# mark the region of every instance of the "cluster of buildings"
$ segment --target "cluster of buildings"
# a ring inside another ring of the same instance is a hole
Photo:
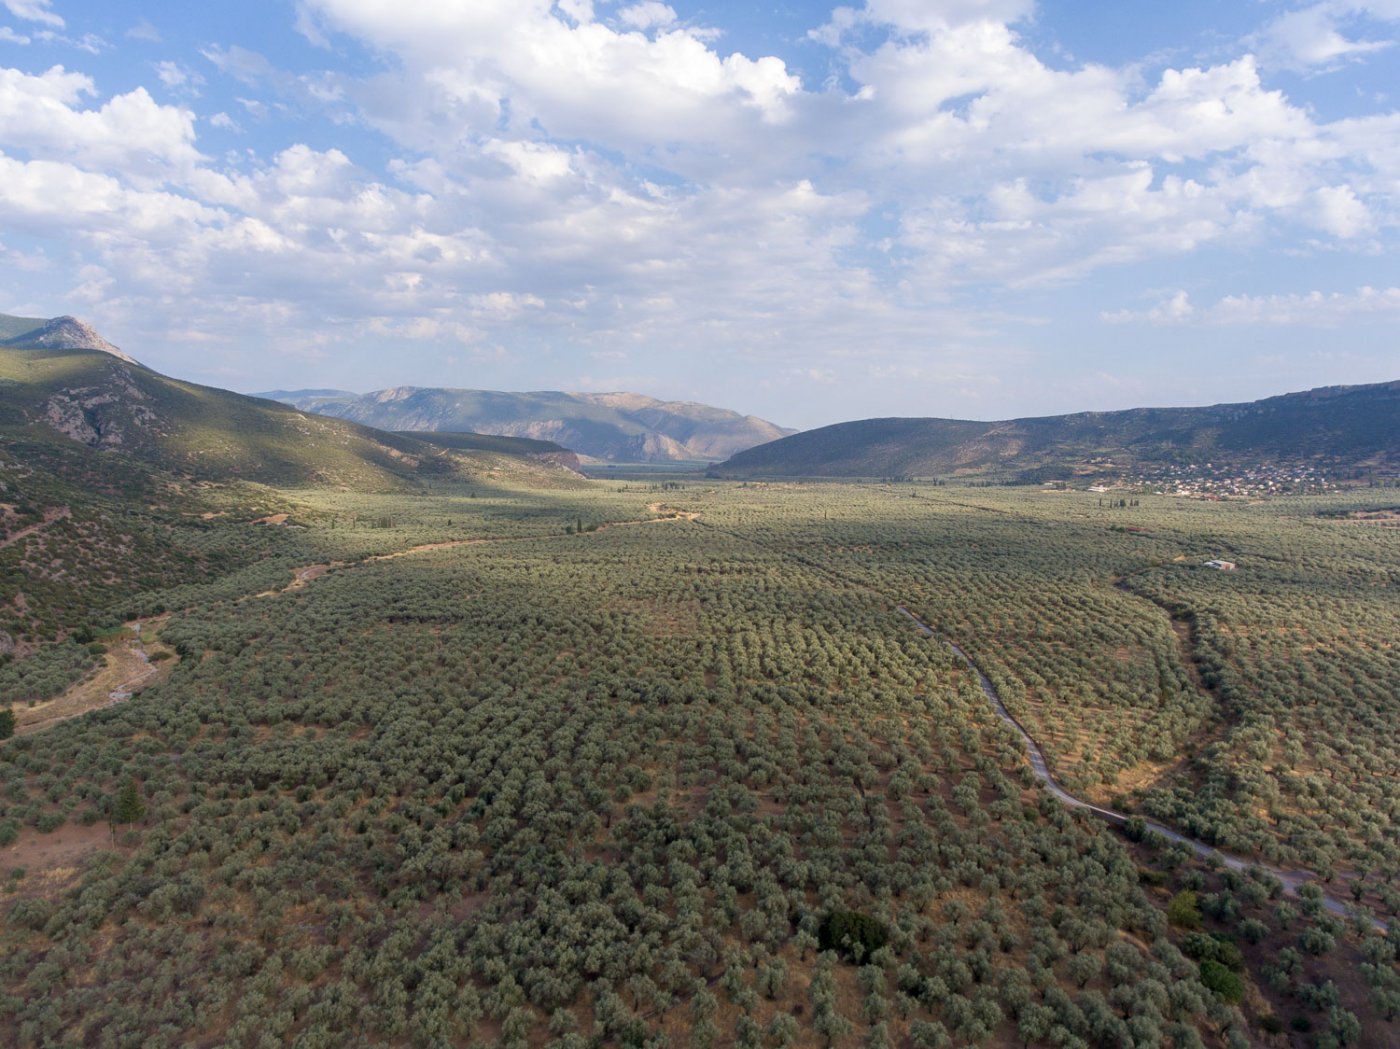
[[[1317,466],[1285,463],[1244,467],[1232,464],[1207,462],[1153,467],[1123,479],[1121,486],[1140,490],[1147,489],[1160,494],[1197,498],[1250,497],[1335,491],[1342,487],[1336,480],[1330,479]],[[1109,491],[1107,487],[1097,485],[1090,488],[1090,492]]]

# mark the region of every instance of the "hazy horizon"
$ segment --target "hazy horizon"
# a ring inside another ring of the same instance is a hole
[[[947,416],[941,418],[973,422],[997,422],[1093,412],[1108,412],[1147,409],[1163,410],[1208,407],[1249,401],[1215,400],[1189,404],[1148,403],[1130,404],[1100,409],[1080,409],[1063,412],[1045,412],[994,418],[989,417]],[[459,389],[475,391],[483,388],[461,387],[427,387],[402,384],[358,391],[321,386],[234,391],[251,396],[267,396],[271,394],[349,394],[362,397],[389,389]],[[586,391],[547,387],[528,389],[485,391],[512,394],[535,394],[558,393],[573,395],[640,394],[661,401],[680,401],[686,398],[665,398],[640,390],[604,390]],[[802,427],[793,427],[782,419],[762,417],[765,421],[800,430],[810,430],[848,422],[884,418],[931,418],[935,416],[901,416],[887,415],[829,419]],[[1257,400],[1309,391],[1303,390],[1281,390],[1275,393],[1267,393],[1251,400]],[[753,414],[725,403],[709,403],[711,407],[732,410],[748,416]],[[1364,383],[1351,384],[1338,383],[1331,386],[1372,385]],[[1400,380],[1378,380],[1382,383]]]

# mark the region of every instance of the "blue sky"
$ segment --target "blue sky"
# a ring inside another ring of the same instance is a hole
[[[1311,386],[1399,379],[1400,0],[1158,4],[1015,0],[870,0],[858,5],[492,0],[411,4],[381,0],[255,0],[237,5],[0,0],[0,312],[79,315],[158,371],[235,389],[441,385],[505,389],[628,390],[724,405],[799,427],[883,414],[997,418],[1087,409],[1244,400]]]

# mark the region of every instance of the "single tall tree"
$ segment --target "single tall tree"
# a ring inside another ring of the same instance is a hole
[[[116,794],[111,810],[111,828],[114,842],[116,835],[116,829],[119,824],[129,824],[141,821],[145,815],[145,805],[141,798],[135,778],[129,778]]]

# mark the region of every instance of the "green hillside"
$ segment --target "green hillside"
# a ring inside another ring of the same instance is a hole
[[[546,446],[500,439],[446,439],[433,444],[331,418],[304,414],[277,403],[177,380],[101,351],[0,347],[0,654],[28,655],[37,646],[111,614],[126,595],[233,570],[267,555],[265,529],[248,532],[247,523],[260,517],[299,514],[299,500],[285,490],[321,489],[392,493],[411,498],[445,485],[478,490],[510,485],[532,488],[575,488],[587,483],[569,468],[574,457]]]
[[[1393,472],[1400,464],[1400,382],[1361,386],[1324,388],[1247,403],[1194,408],[1150,408],[989,422],[928,418],[886,418],[843,423],[797,434],[738,454],[714,469],[716,475],[730,477],[795,476],[828,477],[976,477],[1028,481],[1075,476],[1111,476],[1198,467],[1210,460],[1213,469],[1300,464],[1343,475],[1364,471]]]
[[[105,354],[79,350],[0,349],[0,433],[9,439],[80,444],[97,451],[117,453],[192,479],[211,481],[234,479],[276,485],[332,485],[374,490],[409,489],[429,478],[471,474],[472,462],[440,446],[332,418],[301,413],[277,403],[174,379]],[[526,459],[533,447],[479,447],[465,450],[504,454],[524,473],[540,466]]]

